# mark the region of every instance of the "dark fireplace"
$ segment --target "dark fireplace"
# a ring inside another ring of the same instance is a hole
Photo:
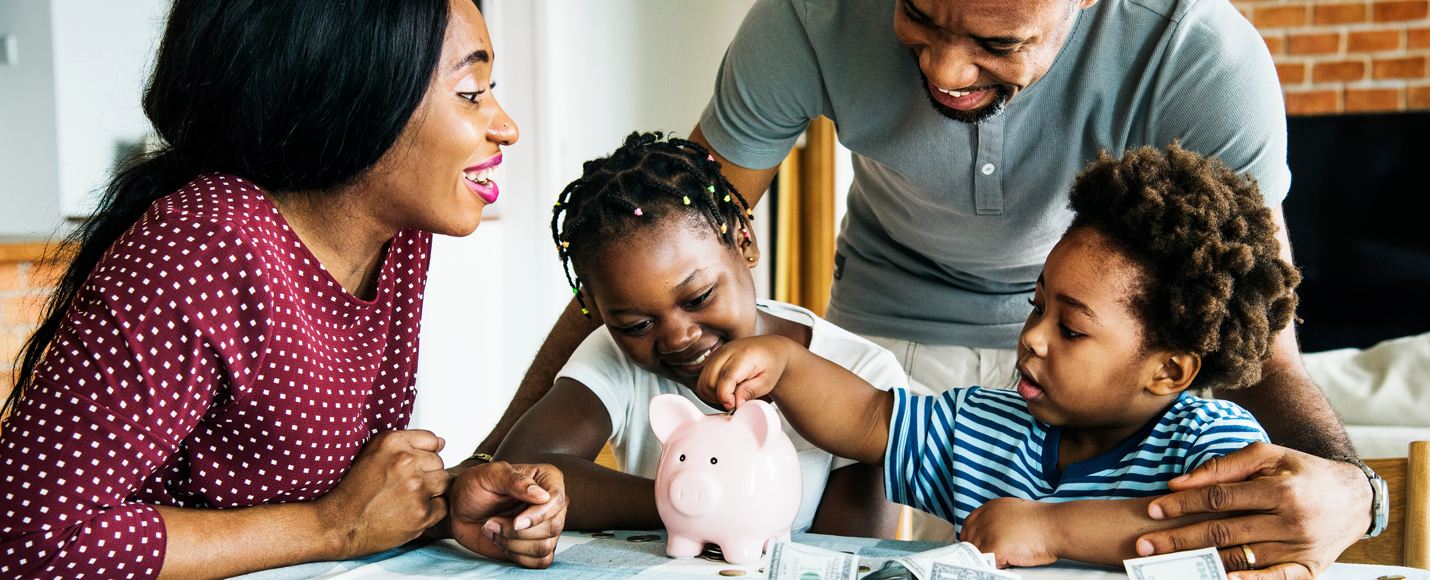
[[[1350,347],[1368,347],[1384,339],[1430,332],[1430,112],[1288,118],[1289,162],[1294,180],[1284,207],[1296,262],[1303,270],[1304,280],[1300,290],[1301,344],[1304,352]]]

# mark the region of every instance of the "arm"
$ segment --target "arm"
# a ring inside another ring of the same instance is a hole
[[[158,507],[168,538],[159,579],[223,578],[266,569],[313,561],[346,559],[384,551],[412,540],[446,513],[446,503],[442,496],[449,479],[437,455],[443,441],[427,431],[395,431],[378,434],[366,444],[351,468],[334,489],[315,501],[221,510]]]
[[[1338,418],[1323,394],[1306,373],[1302,365],[1293,321],[1276,336],[1271,357],[1262,365],[1262,379],[1259,384],[1243,389],[1217,391],[1215,396],[1235,402],[1250,411],[1264,427],[1274,442],[1301,451],[1322,457],[1356,454]],[[1282,208],[1278,205],[1272,209],[1274,221],[1278,226],[1277,238],[1281,245],[1281,259],[1294,264]]]
[[[896,531],[901,506],[885,499],[882,468],[865,464],[854,464],[837,469],[831,472],[809,532],[842,536],[892,539]]]
[[[697,391],[704,400],[717,401],[729,408],[736,408],[745,401],[768,394],[779,404],[781,412],[806,439],[833,454],[873,465],[881,465],[887,443],[894,399],[892,393],[879,390],[848,370],[812,353],[790,339],[767,335],[732,341],[712,354],[699,380]]]
[[[1364,475],[1356,467],[1265,443],[1254,443],[1246,448],[1206,462],[1194,470],[1169,482],[1172,494],[1156,499],[1147,509],[1153,519],[1177,518],[1190,514],[1213,514],[1222,518],[1148,534],[1138,539],[1137,551],[1141,556],[1208,547],[1222,548],[1221,556],[1229,571],[1248,570],[1240,545],[1247,544],[1256,556],[1258,570],[1236,574],[1243,580],[1311,579],[1332,564],[1342,551],[1363,536],[1370,525],[1371,491]]]
[[[596,464],[594,460],[612,432],[611,421],[600,398],[580,382],[564,377],[557,380],[553,387],[516,425],[497,453],[497,458],[502,460],[549,463],[560,469],[565,475],[571,507],[567,516],[568,527],[580,530],[622,529],[651,529],[663,527],[655,502],[653,480],[619,472]]]
[[[1215,517],[1210,515],[1188,516],[1176,519],[1156,520],[1148,516],[1148,507],[1156,497],[1119,500],[1086,500],[1052,503],[1004,497],[993,499],[971,512],[964,522],[959,539],[975,544],[980,551],[995,553],[999,567],[1046,565],[1063,558],[1092,563],[1116,565],[1126,559],[1139,557],[1135,547],[1137,538],[1146,533],[1194,523]]]
[[[494,428],[474,452],[494,455],[508,433],[522,416],[551,390],[557,374],[583,340],[604,323],[597,308],[589,308],[591,315],[589,319],[581,313],[581,306],[574,297],[567,305],[538,351],[533,361],[508,406]],[[460,465],[466,466],[475,464],[471,459]]]

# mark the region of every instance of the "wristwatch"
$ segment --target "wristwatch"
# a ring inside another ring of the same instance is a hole
[[[1370,538],[1377,536],[1387,528],[1389,511],[1388,500],[1388,490],[1386,481],[1360,460],[1351,456],[1338,455],[1330,457],[1331,460],[1352,464],[1362,470],[1368,479],[1373,491],[1372,506],[1372,523],[1366,535],[1362,539]]]

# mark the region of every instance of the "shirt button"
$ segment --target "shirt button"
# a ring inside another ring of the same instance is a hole
[[[987,163],[981,167],[981,171],[984,175],[988,175],[992,174],[995,170],[995,166],[991,163]]]

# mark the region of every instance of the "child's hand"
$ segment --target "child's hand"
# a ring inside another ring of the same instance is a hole
[[[767,335],[740,339],[726,344],[711,354],[701,374],[696,390],[698,396],[704,400],[718,402],[727,409],[734,409],[748,400],[764,396],[772,390],[785,371],[790,359],[789,350],[795,343],[787,338]]]
[[[998,567],[1017,566],[1035,566],[1055,563],[1059,558],[1055,544],[1058,539],[1053,512],[1057,504],[1046,503],[1016,498],[1003,497],[991,500],[973,511],[964,521],[960,534],[960,540],[972,543],[981,551],[995,553]]]

